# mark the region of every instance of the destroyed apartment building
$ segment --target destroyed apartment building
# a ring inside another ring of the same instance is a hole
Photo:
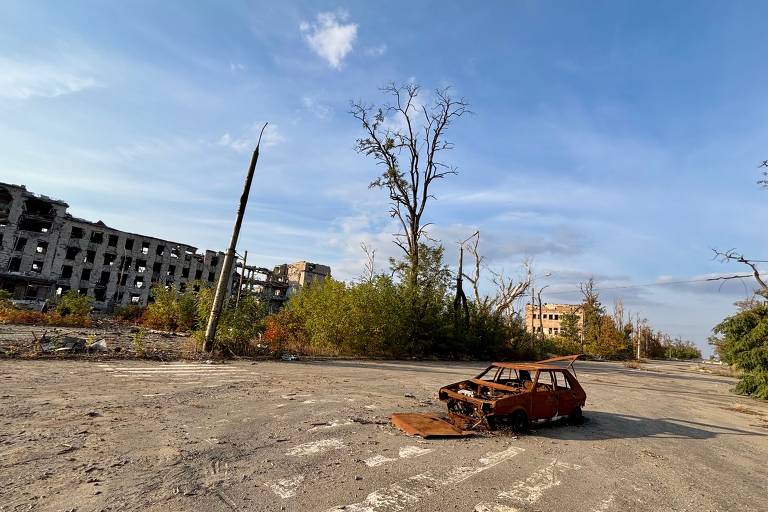
[[[198,281],[214,283],[223,267],[224,252],[207,250],[201,255],[194,246],[111,228],[100,221],[94,222],[74,217],[67,212],[69,205],[65,202],[29,192],[24,186],[0,183],[0,288],[10,292],[14,301],[42,304],[71,289],[94,298],[94,309],[110,310],[117,306],[130,305],[146,306],[151,300],[149,287],[156,282],[183,291]],[[246,266],[244,273],[240,262],[233,272],[229,290],[233,294],[241,287],[241,291],[268,300],[273,311],[279,308],[293,290],[309,282],[330,276],[330,267],[304,262],[276,266],[274,270]]]

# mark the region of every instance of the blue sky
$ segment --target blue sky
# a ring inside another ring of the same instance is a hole
[[[457,147],[450,157],[461,173],[438,184],[428,219],[454,261],[456,242],[479,228],[488,266],[514,275],[525,258],[533,259],[539,285],[549,284],[544,301],[576,301],[578,282],[594,275],[607,305],[621,295],[627,309],[648,318],[654,326],[704,345],[711,327],[733,310],[733,301],[750,294],[754,283],[656,285],[661,282],[745,272],[743,268],[712,261],[711,247],[736,248],[755,258],[768,259],[768,192],[757,188],[758,163],[768,157],[764,20],[768,7],[762,2],[483,2],[393,2],[386,5],[358,2],[4,2],[0,6],[0,180],[26,184],[31,190],[67,200],[73,214],[118,227],[211,248],[224,248],[258,125],[270,121],[238,250],[249,250],[249,260],[265,266],[302,259],[330,264],[337,278],[354,279],[362,267],[361,241],[377,249],[378,262],[395,253],[384,194],[366,187],[378,169],[352,149],[361,129],[348,113],[350,100],[381,101],[378,87],[389,81],[418,81],[427,89],[450,85],[471,104],[474,115],[460,119],[450,134]]]

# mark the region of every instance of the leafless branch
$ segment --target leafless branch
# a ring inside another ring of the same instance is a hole
[[[761,290],[760,293],[763,294],[768,293],[768,286],[762,277],[759,269],[756,263],[763,260],[757,260],[746,258],[743,254],[739,253],[734,249],[730,249],[726,251],[720,251],[716,249],[713,249],[714,254],[713,258],[723,262],[735,261],[746,265],[751,268],[753,276],[759,285]]]

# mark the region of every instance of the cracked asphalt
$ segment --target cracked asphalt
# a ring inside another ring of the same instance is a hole
[[[162,363],[142,361],[0,360],[0,511],[43,510],[133,510],[444,511],[505,512],[551,510],[614,511],[768,511],[768,404],[730,394],[734,380],[697,372],[694,365],[683,363],[648,363],[643,370],[628,369],[617,363],[577,362],[577,374],[588,395],[584,425],[540,425],[524,437],[495,432],[465,439],[423,440],[406,436],[387,425],[387,414],[399,411],[443,412],[435,394],[439,387],[479,372],[483,363],[362,361],[232,362],[224,364]]]

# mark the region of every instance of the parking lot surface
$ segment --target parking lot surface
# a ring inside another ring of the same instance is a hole
[[[528,435],[484,434],[464,439],[425,440],[406,436],[388,425],[387,415],[396,411],[444,412],[444,405],[435,399],[438,387],[473,375],[485,366],[479,363],[353,361],[237,362],[218,364],[129,361],[39,361],[1,360],[0,365],[0,510],[129,510],[446,511],[504,512],[558,510],[603,511],[768,511],[768,404],[730,394],[734,379],[695,372],[695,364],[655,362],[635,371],[616,363],[578,362],[577,374],[588,395],[584,425],[553,424],[534,427]]]

